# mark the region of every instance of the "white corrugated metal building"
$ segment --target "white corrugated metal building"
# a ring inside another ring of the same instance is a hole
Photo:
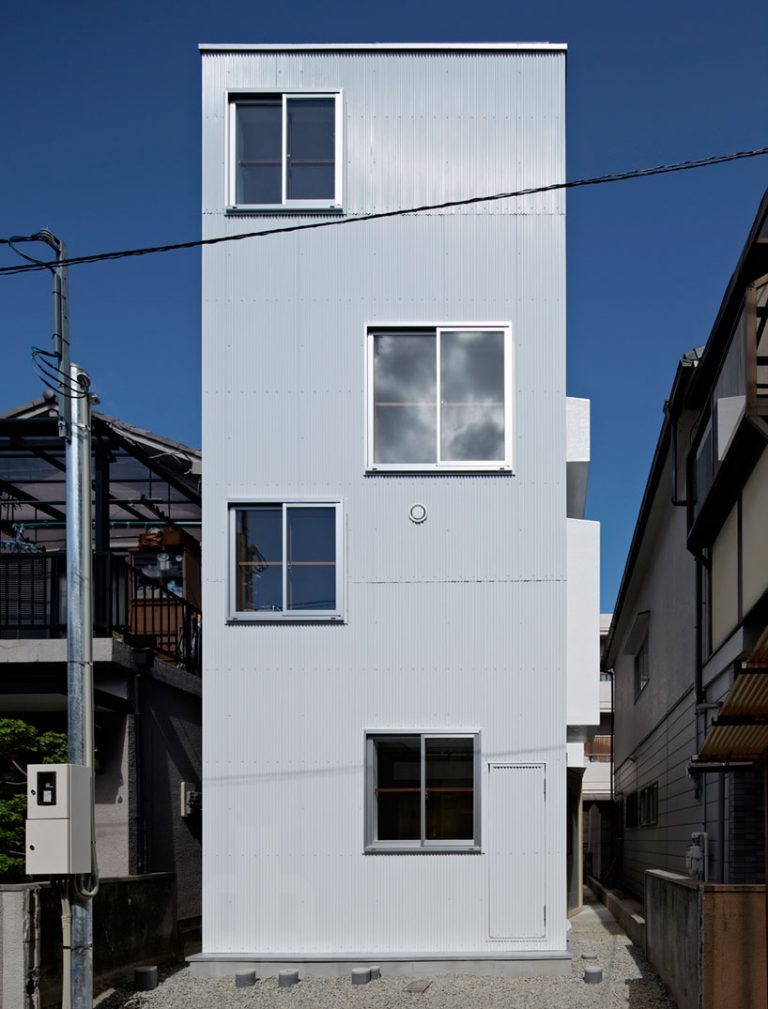
[[[583,738],[598,715],[597,525],[583,521],[588,405],[577,401],[565,420],[565,200],[561,191],[361,222],[362,215],[553,183],[564,179],[564,45],[419,45],[203,46],[203,237],[352,219],[348,224],[213,245],[203,253],[204,833],[203,953],[192,959],[197,973],[229,973],[242,962],[272,974],[282,963],[300,963],[305,973],[330,973],[373,958],[387,970],[474,969],[521,971],[567,969],[566,766],[583,767]]]

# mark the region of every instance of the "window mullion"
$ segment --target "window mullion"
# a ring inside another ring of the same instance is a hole
[[[436,453],[435,457],[438,465],[442,464],[441,453],[442,393],[441,386],[441,338],[442,330],[438,328],[435,335],[436,345],[436,409],[437,413],[436,420]]]
[[[282,612],[285,613],[289,611],[287,594],[288,584],[288,551],[287,528],[287,518],[288,506],[283,504],[282,513],[282,608]]]
[[[425,758],[426,750],[426,745],[425,736],[422,734],[420,737],[420,841],[421,846],[425,846],[426,834],[426,762]]]
[[[284,94],[282,98],[282,155],[281,178],[281,190],[282,202],[284,205],[287,201],[288,144],[287,128],[288,120],[288,96]]]

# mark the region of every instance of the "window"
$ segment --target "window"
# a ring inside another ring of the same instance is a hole
[[[341,206],[341,94],[275,94],[229,97],[229,158],[230,164],[229,203],[240,208],[335,208]]]
[[[372,470],[427,470],[431,469],[484,470],[510,470],[512,466],[511,394],[512,382],[512,356],[510,327],[501,325],[459,325],[436,327],[371,328],[368,332],[368,467]]]
[[[342,596],[340,570],[341,508],[338,502],[266,502],[230,506],[231,571],[230,575],[231,615],[236,618],[258,619],[325,619],[340,618],[342,614]]]
[[[642,789],[639,793],[639,812],[638,819],[640,827],[655,825],[658,819],[658,782],[652,784]]]
[[[635,696],[637,697],[647,684],[649,679],[648,635],[646,635],[643,639],[634,657],[635,689]]]
[[[630,828],[653,826],[658,822],[658,781],[640,790],[627,794],[625,802],[625,827]]]
[[[396,734],[367,735],[367,822],[366,851],[382,851],[479,850],[479,734]]]

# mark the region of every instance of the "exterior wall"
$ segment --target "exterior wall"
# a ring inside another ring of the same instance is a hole
[[[739,620],[738,525],[738,510],[735,506],[730,513],[712,547],[712,639],[713,649],[717,648],[735,627]]]
[[[98,863],[100,873],[106,876],[124,876],[131,872],[130,818],[131,812],[131,795],[129,765],[128,716],[98,712],[97,723],[104,726],[97,744],[99,768],[95,776],[95,819]]]
[[[567,525],[567,726],[598,726],[600,704],[599,699],[600,637],[599,614],[599,523],[569,518]]]
[[[634,829],[624,826],[621,856],[623,885],[642,897],[644,872],[650,868],[685,873],[685,858],[692,832],[716,822],[716,797],[712,784],[698,783],[687,775],[687,763],[697,749],[694,688],[695,570],[693,558],[686,550],[686,509],[670,504],[669,482],[661,476],[630,585],[620,613],[613,644],[614,660],[615,708],[614,718],[615,794],[621,798],[658,781],[658,823]],[[636,698],[634,656],[629,649],[636,614],[649,610],[648,638],[649,658],[649,682]],[[671,464],[667,452],[665,469]]]
[[[613,643],[615,680],[615,761],[617,772],[644,739],[668,714],[684,693],[693,686],[695,657],[694,636],[695,570],[693,557],[686,550],[686,516],[684,508],[673,506],[670,501],[669,482],[662,478],[653,505],[628,593],[620,613],[615,614],[618,621]],[[635,698],[634,657],[627,648],[635,617],[642,611],[650,611],[648,636],[650,681],[639,696]],[[665,472],[669,472],[668,452],[665,461]]]
[[[565,725],[566,525],[564,351],[564,202],[555,194],[449,212],[397,218],[209,248],[203,253],[203,370],[205,694],[204,953],[302,954],[545,951],[565,950]],[[224,88],[344,89],[345,210],[353,215],[562,178],[564,67],[563,53],[289,53],[204,55],[204,235],[220,235],[267,227],[271,221],[224,217]],[[489,941],[489,859],[481,855],[364,855],[364,734],[373,729],[480,731],[482,748],[481,831],[487,832],[490,810],[487,766],[491,761],[546,765],[546,932],[541,938]],[[365,475],[364,332],[368,323],[509,320],[515,349],[515,475]],[[347,611],[343,626],[227,624],[227,500],[284,496],[342,500]],[[418,527],[407,519],[413,501],[425,503],[429,519]]]
[[[183,819],[180,812],[179,788],[181,781],[190,781],[198,788],[202,778],[202,738],[200,697],[180,691],[151,678],[142,687],[140,726],[142,749],[140,771],[143,781],[143,805],[138,814],[144,819],[144,868],[151,873],[175,872],[177,911],[180,920],[199,917],[201,912],[202,869],[201,848],[201,819],[199,813]]]
[[[768,536],[766,530],[768,511],[768,449],[765,449],[742,490],[742,535],[744,544],[749,544],[749,548],[743,552],[742,562],[743,568],[743,607],[745,613],[756,603],[768,588]]]

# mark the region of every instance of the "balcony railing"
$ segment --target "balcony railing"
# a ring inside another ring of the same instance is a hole
[[[153,650],[163,659],[199,675],[201,656],[201,613],[193,604],[152,581],[122,557],[108,553],[95,553],[93,557],[93,608],[94,636],[110,637],[117,632],[128,643]],[[66,560],[65,554],[0,553],[0,638],[27,639],[66,637],[67,613]]]

